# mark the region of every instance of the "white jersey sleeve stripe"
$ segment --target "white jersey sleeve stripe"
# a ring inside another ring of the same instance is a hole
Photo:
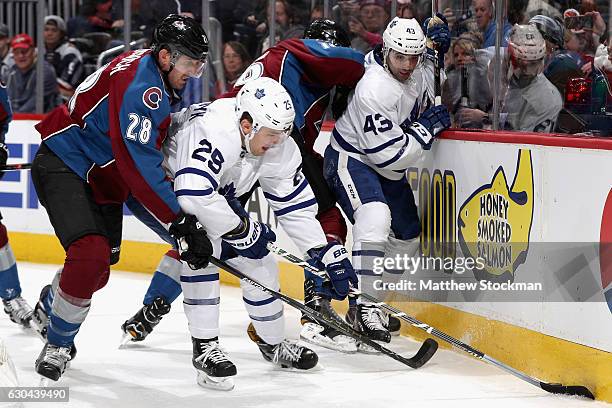
[[[204,177],[209,180],[213,188],[213,189],[217,190],[218,188],[218,183],[216,179],[206,171],[197,168],[189,167],[185,167],[177,172],[174,177],[177,178],[181,175],[188,174],[193,174],[198,175]]]
[[[402,141],[405,137],[405,135],[402,135],[388,141],[377,146],[372,148],[368,148],[364,149],[365,154],[370,153],[376,153],[383,150],[388,147],[398,142],[398,141]]]
[[[268,199],[273,201],[282,202],[286,202],[291,200],[301,193],[308,185],[308,183],[306,179],[304,179],[296,189],[291,193],[285,196],[281,197],[275,195],[268,192],[264,192],[264,196]]]
[[[296,204],[290,206],[279,210],[274,210],[275,215],[278,217],[285,215],[291,212],[306,208],[317,204],[317,202],[315,198],[314,198],[304,202],[303,202]]]
[[[387,160],[382,163],[375,163],[375,167],[376,166],[380,168],[386,167],[395,162],[401,159],[404,154],[405,150],[409,143],[409,138],[405,138],[405,141],[403,145],[396,154],[395,156]]]
[[[342,149],[350,153],[363,154],[362,152],[357,149],[343,138],[341,134],[334,128],[332,132],[332,134],[335,140]]]
[[[210,188],[209,189],[199,190],[186,189],[176,190],[175,193],[177,197],[180,196],[204,196],[212,194],[215,190],[214,190]]]

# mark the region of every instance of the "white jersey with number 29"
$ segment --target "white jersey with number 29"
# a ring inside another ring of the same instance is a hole
[[[239,219],[227,201],[248,193],[258,180],[264,194],[279,223],[304,255],[308,249],[325,245],[327,241],[320,225],[316,219],[317,205],[313,192],[301,171],[301,154],[292,137],[257,157],[247,153],[242,147],[241,134],[235,111],[235,98],[218,99],[208,106],[205,112],[194,115],[180,127],[169,143],[174,146],[165,150],[172,152],[166,163],[174,179],[175,192],[181,207],[185,212],[196,215],[213,241],[239,226]]]

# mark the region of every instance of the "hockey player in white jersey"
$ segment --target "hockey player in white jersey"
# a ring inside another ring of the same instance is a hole
[[[325,269],[337,295],[346,298],[350,287],[358,283],[346,249],[337,243],[328,243],[321,227],[316,219],[317,205],[313,192],[301,172],[301,155],[295,142],[289,137],[295,114],[290,96],[280,84],[271,78],[262,77],[247,83],[234,98],[220,99],[200,111],[191,109],[183,113],[190,116],[175,135],[176,162],[169,161],[169,166],[175,169],[175,191],[183,212],[196,215],[205,228],[213,244],[215,256],[226,260],[234,266],[275,290],[279,290],[278,271],[275,259],[266,248],[267,243],[276,240],[274,232],[265,224],[250,219],[236,197],[248,191],[258,181],[279,223],[303,254],[307,255],[318,268]],[[219,345],[219,275],[215,266],[201,270],[183,269],[180,279],[184,297],[184,307],[193,341],[193,364],[197,370],[199,385],[228,390],[234,387],[230,377],[236,374],[236,368]],[[243,297],[251,322],[249,335],[257,344],[265,359],[283,367],[310,369],[317,364],[318,358],[314,351],[285,339],[282,302],[249,285],[242,284]],[[231,253],[239,256],[231,260]]]
[[[353,225],[353,241],[352,258],[354,267],[360,279],[360,290],[365,291],[371,290],[374,279],[380,279],[380,273],[373,268],[374,259],[392,253],[415,255],[419,245],[418,237],[421,229],[413,194],[405,175],[406,169],[417,164],[420,157],[429,149],[439,132],[450,126],[450,117],[445,106],[434,106],[434,80],[433,63],[426,56],[426,37],[416,19],[403,19],[395,17],[388,25],[383,34],[383,46],[377,48],[366,56],[366,72],[359,82],[344,114],[335,124],[330,144],[325,151],[325,178],[336,195],[343,210]],[[390,342],[390,335],[385,326],[387,317],[375,305],[359,301],[356,306],[350,306],[346,319],[376,341]],[[429,37],[435,42],[442,38],[441,54],[448,49],[448,27],[444,25],[428,32],[437,34]]]

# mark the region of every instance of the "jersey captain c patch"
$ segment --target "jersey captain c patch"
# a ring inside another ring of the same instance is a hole
[[[158,109],[162,100],[162,92],[160,88],[156,87],[151,87],[146,90],[143,94],[142,100],[145,105],[146,106],[151,109],[154,110]]]

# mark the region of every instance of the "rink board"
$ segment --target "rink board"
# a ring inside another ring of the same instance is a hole
[[[500,194],[511,194],[513,181],[518,171],[519,158],[528,154],[531,164],[532,192],[529,211],[518,211],[518,220],[504,220],[509,224],[518,223],[513,231],[524,231],[517,239],[532,242],[598,242],[608,221],[604,210],[612,182],[612,143],[589,139],[528,136],[517,139],[515,135],[454,132],[435,144],[430,156],[408,173],[417,201],[428,201],[428,205],[421,205],[421,218],[431,225],[435,220],[451,227],[439,230],[447,240],[457,240],[456,221],[462,208],[467,208],[475,193],[500,181],[500,168],[508,189]],[[395,305],[492,356],[530,374],[547,380],[588,385],[600,399],[612,401],[612,386],[608,377],[612,369],[612,330],[610,311],[604,297],[605,290],[611,290],[609,273],[602,272],[597,258],[589,263],[593,279],[601,290],[590,302],[557,304],[547,303],[446,302],[439,304],[428,302],[409,302],[400,294],[395,296]],[[64,253],[52,232],[46,213],[38,204],[28,172],[10,172],[0,182],[0,206],[17,259],[34,262],[63,263]],[[125,215],[121,262],[113,269],[152,273],[160,257],[169,247],[130,215]],[[31,162],[39,143],[39,138],[32,126],[37,122],[30,120],[17,120],[12,123],[7,139],[13,163]],[[302,273],[290,265],[280,262],[283,292],[300,298],[302,290]],[[248,206],[253,217],[275,224],[260,191]],[[543,260],[527,251],[526,261],[514,271],[516,282],[526,275],[532,261],[536,265]],[[424,231],[423,242],[435,243],[442,238],[431,231]],[[295,251],[294,247],[281,230],[279,237],[280,245]],[[421,331],[404,329],[404,334],[422,338]],[[236,283],[231,277],[224,275],[223,282]],[[455,194],[435,194],[450,188]]]

